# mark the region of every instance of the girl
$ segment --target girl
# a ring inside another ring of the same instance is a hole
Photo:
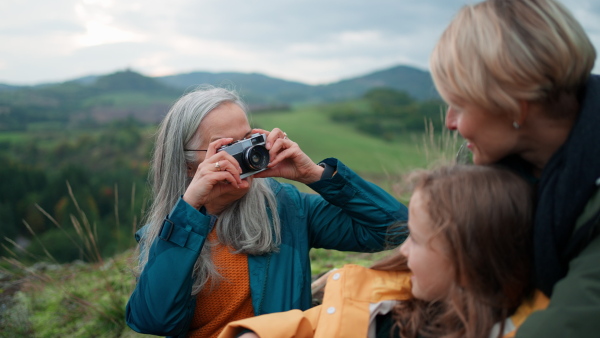
[[[500,337],[513,330],[531,310],[532,302],[528,302],[516,311],[530,293],[532,196],[528,184],[515,174],[506,170],[487,166],[452,166],[415,174],[415,186],[409,206],[409,223],[410,235],[397,253],[368,269],[351,265],[335,271],[329,276],[322,305],[305,312],[293,311],[254,318],[229,324],[221,337],[233,337],[244,329],[252,330],[243,337],[406,337]],[[544,307],[542,300],[536,307]]]

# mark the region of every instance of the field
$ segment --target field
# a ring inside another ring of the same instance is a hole
[[[304,151],[315,161],[328,157],[335,157],[341,160],[359,173],[382,175],[399,172],[418,166],[423,166],[426,162],[424,154],[415,146],[422,134],[413,134],[403,135],[400,141],[391,143],[356,132],[351,126],[331,122],[328,116],[320,111],[318,107],[310,107],[292,112],[256,114],[252,118],[253,125],[269,130],[275,127],[282,129],[287,133],[289,138],[297,142]]]
[[[290,112],[254,114],[251,118],[251,126],[269,130],[278,127],[286,132],[289,138],[298,143],[300,147],[313,161],[317,162],[328,157],[336,157],[366,179],[375,183],[390,192],[394,193],[393,189],[395,185],[402,184],[401,176],[416,168],[424,168],[436,162],[448,163],[453,160],[458,148],[459,140],[456,134],[451,133],[446,130],[436,131],[430,126],[425,133],[409,133],[399,136],[393,141],[387,141],[357,132],[352,126],[332,122],[327,114],[325,109],[318,106],[312,106],[296,109]]]

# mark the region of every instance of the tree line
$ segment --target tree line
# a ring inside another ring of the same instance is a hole
[[[349,104],[345,103],[334,105],[328,110],[333,121],[352,124],[358,131],[390,141],[395,139],[398,135],[408,132],[424,132],[426,123],[432,123],[436,130],[442,127],[444,110],[444,103],[437,99],[422,101],[418,101],[405,92],[387,88],[375,88],[368,91],[362,98],[362,102]]]
[[[27,140],[18,142],[4,141],[0,143],[0,160],[3,164],[0,168],[0,239],[3,244],[0,248],[0,255],[16,254],[26,259],[48,258],[46,251],[60,263],[86,258],[81,248],[83,244],[74,220],[84,218],[88,221],[98,246],[103,249],[102,255],[108,257],[133,245],[133,228],[139,225],[141,214],[148,198],[146,181],[151,140],[148,129],[131,121],[123,121],[113,124],[108,128],[91,132],[80,132],[78,136],[69,137],[55,133],[32,133]],[[13,242],[25,247],[31,255],[25,255]]]

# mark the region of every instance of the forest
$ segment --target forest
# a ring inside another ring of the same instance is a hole
[[[115,122],[100,130],[71,132],[67,134],[55,132],[29,132],[25,135],[3,135],[0,144],[0,159],[3,164],[0,168],[0,218],[2,222],[0,237],[11,239],[26,248],[35,257],[45,258],[44,246],[58,262],[67,262],[79,259],[86,259],[80,249],[81,243],[72,243],[69,238],[76,238],[74,228],[58,229],[47,214],[60,224],[70,224],[69,216],[78,214],[74,201],[87,211],[87,216],[94,226],[98,241],[104,249],[102,255],[107,257],[132,245],[131,227],[127,230],[119,226],[121,222],[131,224],[142,209],[147,192],[146,177],[150,153],[152,128],[144,127],[132,120]],[[10,244],[5,242],[0,253],[5,254]],[[63,231],[70,235],[65,237]]]

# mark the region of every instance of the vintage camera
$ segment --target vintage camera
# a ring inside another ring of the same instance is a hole
[[[242,170],[241,179],[242,179],[267,169],[267,166],[270,160],[269,152],[265,146],[267,137],[265,134],[255,133],[250,136],[249,138],[233,142],[218,149],[218,151],[225,151],[234,157],[238,162]]]

